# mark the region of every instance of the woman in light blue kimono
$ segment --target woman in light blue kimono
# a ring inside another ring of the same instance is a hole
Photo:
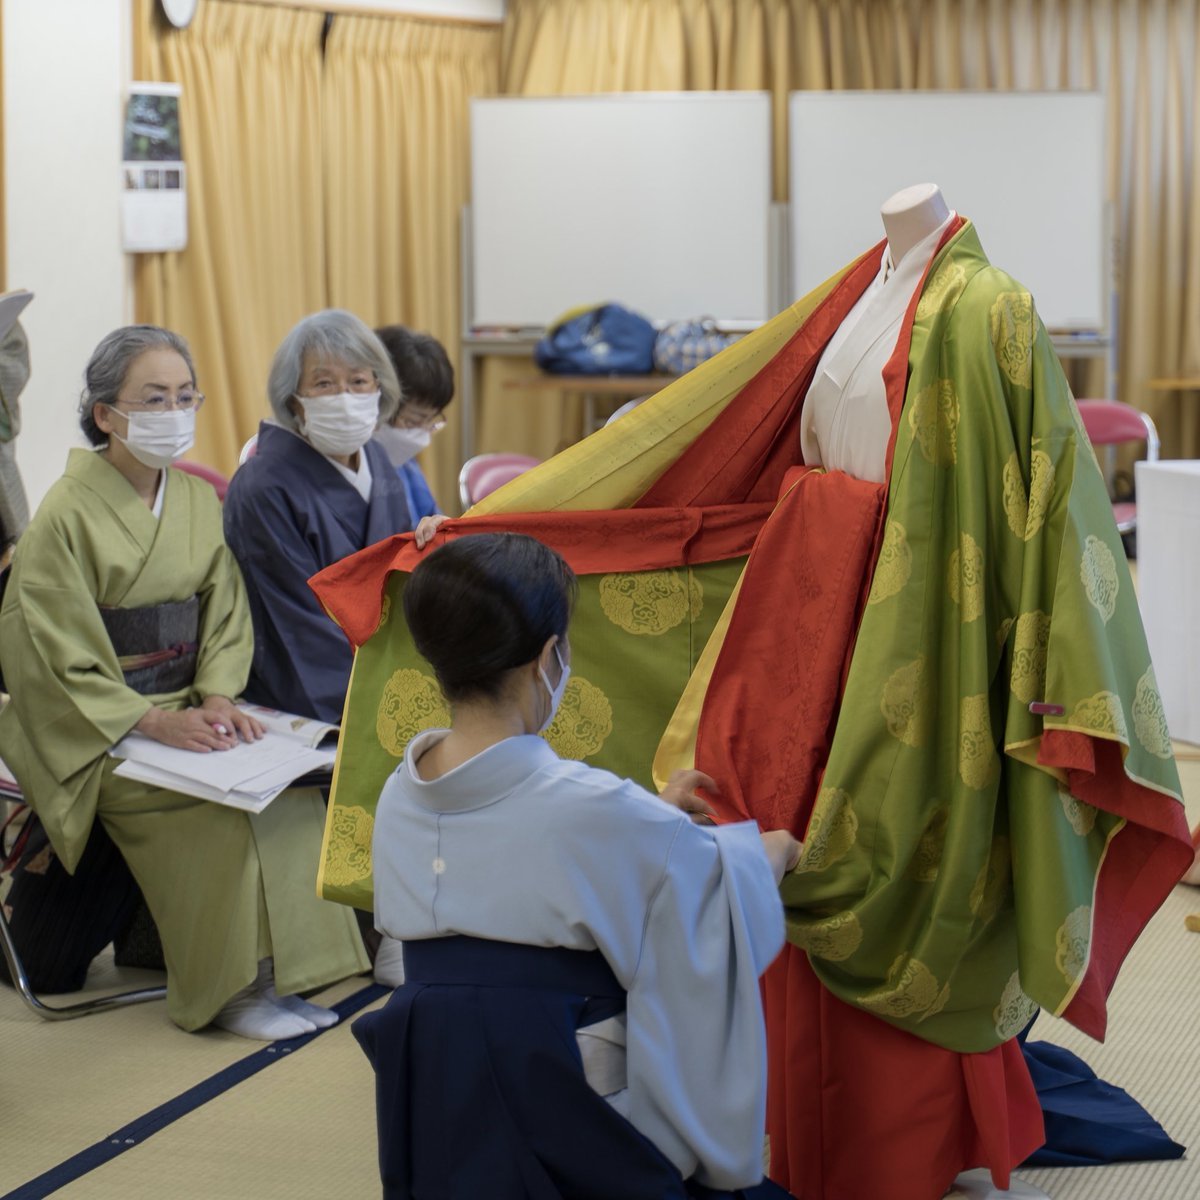
[[[767,1067],[758,978],[784,943],[777,881],[798,856],[799,844],[785,831],[761,833],[752,822],[709,828],[691,821],[706,808],[692,790],[712,782],[697,772],[680,772],[661,798],[607,772],[560,759],[539,734],[552,720],[571,671],[567,628],[574,589],[573,574],[558,555],[528,536],[468,535],[438,548],[409,578],[402,601],[415,644],[432,665],[454,715],[450,730],[429,730],[415,737],[378,801],[373,847],[377,926],[404,944],[407,981],[384,1010],[360,1021],[355,1030],[377,1067],[384,1196],[492,1197],[670,1197],[784,1193],[761,1181]]]

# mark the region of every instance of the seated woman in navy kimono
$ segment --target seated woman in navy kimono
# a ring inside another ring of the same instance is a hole
[[[254,654],[245,696],[256,703],[334,723],[340,722],[353,656],[344,635],[322,609],[306,581],[321,569],[394,533],[416,529],[418,544],[425,544],[444,516],[416,518],[409,506],[407,484],[392,466],[386,450],[371,437],[397,414],[403,396],[388,353],[374,333],[351,312],[325,309],[302,319],[286,336],[272,359],[267,390],[274,418],[261,424],[255,454],[234,473],[224,506],[225,536],[245,579],[254,631]],[[403,980],[399,946],[376,945],[368,922],[363,930],[373,955],[376,979],[391,986]]]
[[[767,1067],[758,978],[784,943],[777,881],[798,856],[799,844],[784,830],[761,834],[752,822],[704,828],[687,817],[706,808],[691,789],[713,782],[697,772],[680,772],[660,799],[630,781],[558,756],[538,734],[553,718],[571,670],[567,628],[574,591],[574,575],[556,552],[521,534],[468,535],[435,550],[404,588],[404,611],[417,648],[430,661],[453,713],[450,730],[429,730],[414,738],[379,800],[373,839],[376,921],[381,930],[403,942],[407,980],[384,1009],[360,1020],[354,1029],[377,1070],[381,1163],[386,1198],[435,1195],[446,1200],[613,1197],[631,1200],[738,1194],[784,1195],[761,1177]]]
[[[224,512],[226,538],[245,576],[255,634],[254,660],[245,696],[256,703],[336,723],[340,720],[353,656],[343,634],[321,608],[306,581],[319,570],[388,536],[416,528],[421,544],[444,517],[415,520],[406,499],[406,489],[382,446],[371,440],[378,426],[391,421],[401,401],[400,387],[386,350],[362,320],[343,310],[325,310],[303,318],[286,336],[274,356],[267,383],[273,418],[261,424],[255,454],[238,469],[229,487]]]

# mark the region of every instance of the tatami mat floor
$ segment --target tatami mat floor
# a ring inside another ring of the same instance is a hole
[[[372,1073],[347,1024],[337,1027],[53,1194],[66,1200],[363,1200],[378,1195]],[[0,986],[0,1198],[260,1047],[218,1030],[185,1036],[171,1025],[160,1002],[52,1025],[29,1013],[10,989]],[[1086,1169],[1021,1171],[1018,1176],[1059,1200],[1193,1200],[1200,1195],[1200,935],[1186,932],[1183,917],[1200,909],[1200,889],[1178,887],[1135,947],[1112,997],[1109,1038],[1101,1047],[1059,1021],[1041,1018],[1033,1034],[1079,1052],[1104,1078],[1124,1088],[1149,1108],[1176,1140],[1197,1149],[1183,1161]],[[1192,825],[1200,821],[1200,764],[1195,747],[1178,747],[1191,760],[1180,762]],[[116,982],[128,988],[151,977],[100,963],[88,990]],[[340,984],[323,997],[332,1004],[368,983],[357,978]],[[23,1200],[47,1193],[22,1189]]]

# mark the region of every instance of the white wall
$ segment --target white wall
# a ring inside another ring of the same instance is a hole
[[[75,415],[83,369],[93,348],[104,334],[132,318],[132,296],[127,259],[120,247],[119,188],[124,94],[130,73],[131,0],[3,0],[4,178],[6,191],[8,287],[28,287],[36,297],[21,319],[30,341],[33,376],[21,398],[23,429],[17,443],[18,462],[33,508],[62,471],[69,445],[82,444]]]

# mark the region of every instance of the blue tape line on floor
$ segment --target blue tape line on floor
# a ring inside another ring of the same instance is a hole
[[[240,1083],[305,1046],[328,1030],[322,1029],[301,1037],[274,1042],[197,1084],[39,1176],[4,1195],[0,1200],[40,1200],[135,1147],[166,1127]],[[330,1007],[344,1021],[391,990],[383,985],[371,984]]]

